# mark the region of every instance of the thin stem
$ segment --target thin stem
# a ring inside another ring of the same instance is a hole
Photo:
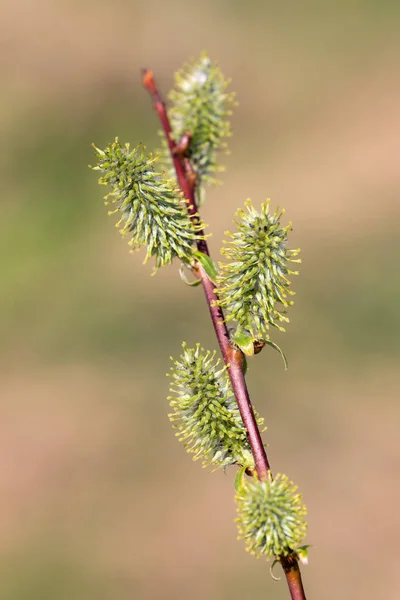
[[[199,266],[200,273],[203,286],[212,321],[218,340],[225,364],[230,365],[228,371],[241,416],[247,433],[250,445],[255,462],[255,466],[259,479],[269,478],[270,466],[256,421],[248,392],[246,383],[243,372],[244,356],[240,349],[233,349],[229,340],[229,333],[225,323],[223,311],[216,303],[217,299],[215,292],[215,286],[208,277],[203,268]]]
[[[289,590],[291,596],[291,600],[306,600],[306,598],[298,562],[297,558],[293,555],[289,555],[289,556],[281,558],[281,564],[285,574]]]
[[[255,463],[255,469],[260,480],[270,477],[270,466],[253,410],[246,384],[243,368],[244,362],[244,355],[240,349],[232,347],[222,308],[217,303],[216,286],[209,278],[202,266],[198,264],[196,270],[198,276],[201,280],[211,318],[225,364],[229,366],[228,372],[237,403],[247,434]],[[190,132],[184,135],[184,139],[175,141],[172,136],[172,130],[165,106],[155,82],[153,72],[146,69],[142,69],[143,84],[152,97],[154,107],[158,114],[167,140],[179,184],[188,203],[190,216],[195,220],[199,219],[195,198],[195,174],[185,154],[190,141]],[[287,557],[283,557],[280,561],[284,571],[292,600],[306,600],[301,578],[297,557],[292,554]],[[197,244],[198,250],[210,256],[206,240],[199,240]]]

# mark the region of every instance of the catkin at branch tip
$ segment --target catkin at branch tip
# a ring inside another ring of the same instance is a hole
[[[203,53],[200,58],[185,65],[175,76],[175,85],[168,96],[170,102],[168,113],[172,129],[172,136],[177,144],[184,134],[190,134],[190,144],[186,155],[196,173],[196,188],[198,192],[205,183],[216,183],[215,174],[223,170],[218,161],[218,153],[227,151],[227,140],[231,135],[230,116],[235,105],[234,94],[226,91],[230,81],[224,78],[217,64],[210,59],[207,54]],[[164,140],[161,154],[167,169],[171,169],[171,162],[168,150]],[[198,194],[198,205],[200,205],[204,194]]]

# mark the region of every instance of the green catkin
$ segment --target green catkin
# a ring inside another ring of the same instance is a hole
[[[144,146],[139,145],[131,151],[128,143],[122,146],[116,137],[115,141],[102,150],[94,146],[95,153],[98,163],[93,169],[102,172],[98,183],[109,186],[113,189],[105,198],[106,204],[115,207],[108,214],[119,213],[121,218],[116,225],[123,236],[128,236],[132,250],[147,246],[145,262],[154,256],[156,269],[172,262],[174,257],[181,259],[186,263],[191,263],[194,250],[193,246],[196,241],[203,238],[199,233],[204,226],[201,222],[195,225],[188,215],[186,202],[174,181],[165,179],[153,168],[158,159],[150,154],[146,155]]]
[[[301,496],[297,491],[297,487],[284,475],[278,474],[274,480],[269,479],[261,481],[255,479],[243,481],[236,494],[238,521],[239,539],[244,539],[246,544],[246,550],[258,557],[264,555],[268,558],[279,558],[295,551],[305,536],[307,529],[305,518],[307,512]]]
[[[204,183],[216,183],[215,174],[223,170],[217,159],[219,151],[227,151],[226,139],[231,136],[231,128],[229,119],[234,105],[234,93],[227,93],[226,89],[231,81],[225,79],[216,63],[212,62],[206,54],[202,54],[199,59],[184,66],[175,76],[175,85],[168,96],[170,103],[168,113],[172,129],[172,136],[177,144],[184,134],[190,134],[190,143],[187,155],[196,174],[196,188],[199,193]],[[166,164],[170,168],[171,163],[167,147],[165,141],[161,152]],[[201,205],[202,194],[198,193],[198,199]]]
[[[220,368],[220,360],[215,360],[215,353],[207,352],[197,344],[193,350],[183,343],[183,354],[175,361],[169,375],[172,379],[170,390],[172,395],[168,398],[173,412],[168,416],[177,430],[176,435],[184,442],[188,452],[194,454],[194,460],[201,459],[204,466],[223,467],[236,464],[253,467],[254,463],[246,433],[230,383],[226,367]],[[264,420],[256,415],[260,427]]]
[[[284,331],[280,323],[289,321],[286,315],[286,309],[294,303],[287,298],[295,293],[289,289],[290,283],[288,276],[298,274],[287,267],[289,262],[301,262],[297,257],[299,250],[287,250],[287,236],[292,227],[290,223],[285,227],[281,227],[280,220],[284,210],[276,210],[273,214],[269,214],[269,200],[262,204],[260,213],[255,209],[249,199],[245,204],[246,211],[241,209],[235,215],[241,219],[237,222],[237,229],[235,233],[226,232],[230,239],[221,251],[228,261],[219,264],[220,270],[217,291],[220,306],[228,312],[226,321],[235,320],[241,331],[250,333],[254,340],[269,339],[268,332],[270,325]]]

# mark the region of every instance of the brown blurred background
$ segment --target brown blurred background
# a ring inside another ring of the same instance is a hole
[[[309,598],[397,600],[399,517],[399,387],[400,129],[400,3],[393,1],[264,2],[227,0],[131,2],[23,0],[0,4],[2,211],[0,225],[0,315],[2,404],[0,426],[0,598],[12,600],[244,599],[288,598],[285,582],[272,582],[268,565],[247,555],[236,537],[232,471],[211,474],[192,461],[176,440],[167,417],[169,355],[178,356],[181,340],[216,347],[201,290],[184,287],[177,276],[177,265],[150,277],[151,265],[141,266],[143,254],[130,255],[102,204],[103,193],[86,164],[93,162],[90,142],[103,146],[117,135],[121,140],[156,147],[158,121],[140,81],[140,67],[152,68],[164,93],[171,87],[174,70],[206,49],[233,81],[239,103],[233,122],[234,133],[223,186],[209,192],[203,215],[214,234],[210,244],[217,258],[224,230],[231,227],[233,212],[250,196],[257,205],[267,197],[287,209],[287,219],[294,221],[293,247],[302,247],[303,266],[295,284],[297,295],[287,334],[273,338],[286,350],[290,365],[285,373],[279,355],[267,349],[251,362],[248,381],[253,400],[269,426],[266,436],[274,472],[282,471],[299,484],[309,511],[310,565],[302,569]]]

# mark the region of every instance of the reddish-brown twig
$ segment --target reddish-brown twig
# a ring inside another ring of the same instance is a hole
[[[201,280],[211,318],[225,364],[229,365],[228,371],[241,416],[246,430],[255,463],[255,469],[260,480],[270,477],[270,467],[249,396],[243,370],[244,356],[240,349],[232,347],[222,309],[217,304],[217,298],[214,284],[209,278],[202,266],[198,263],[197,270],[197,275]],[[198,213],[195,198],[195,174],[185,154],[190,143],[190,131],[180,140],[175,141],[172,136],[172,131],[165,105],[157,88],[152,70],[142,69],[142,76],[143,85],[151,95],[155,109],[159,116],[168,144],[179,184],[188,204],[190,214],[195,221],[198,217]],[[293,553],[287,557],[283,557],[280,561],[284,571],[292,600],[306,600],[297,558]],[[197,242],[198,250],[209,256],[208,242],[204,239]]]

